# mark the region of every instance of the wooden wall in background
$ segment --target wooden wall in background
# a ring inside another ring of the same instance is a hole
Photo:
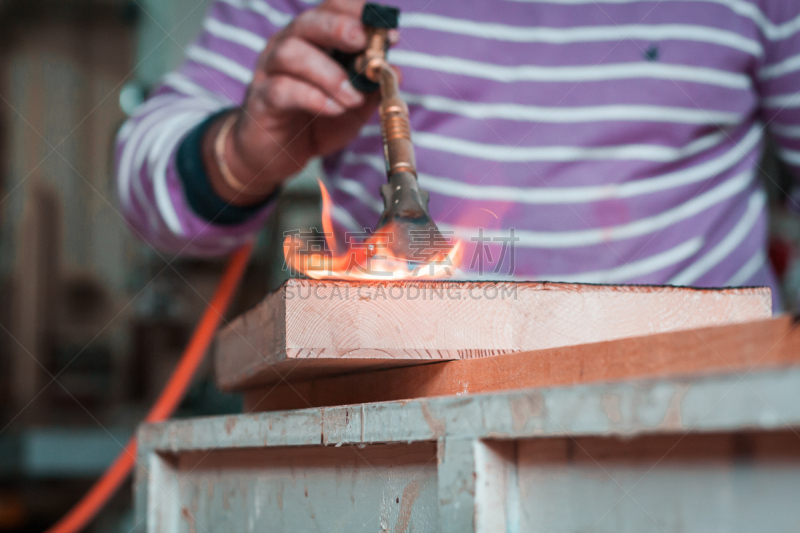
[[[113,143],[117,130],[125,117],[119,106],[119,90],[132,76],[134,26],[120,9],[120,3],[107,0],[72,1],[45,0],[36,2],[10,1],[0,5],[0,197],[0,279],[6,279],[13,293],[0,298],[8,324],[19,343],[6,336],[0,346],[0,352],[13,354],[3,370],[13,370],[8,388],[16,405],[28,403],[49,379],[31,355],[52,372],[54,327],[59,285],[52,280],[72,276],[88,276],[98,280],[120,309],[128,300],[128,287],[133,238],[117,210],[113,181]],[[102,333],[106,343],[124,346],[124,324],[120,319]]]
[[[16,412],[27,411],[25,419],[35,419],[43,403],[34,401],[48,381],[48,372],[52,372],[52,347],[54,340],[55,318],[55,302],[59,288],[60,243],[58,238],[61,228],[61,210],[54,189],[37,181],[30,189],[26,204],[14,277],[13,311],[10,326],[13,337],[10,344],[12,405]]]
[[[118,8],[110,3],[36,2],[19,2],[4,12],[0,88],[5,145],[2,150],[8,156],[0,171],[4,185],[3,196],[7,195],[3,228],[3,240],[12,254],[18,245],[20,222],[30,182],[39,179],[55,188],[64,207],[64,259],[66,268],[93,270],[113,289],[122,288],[124,280],[118,279],[125,270],[125,245],[131,237],[117,211],[113,183],[113,142],[117,129],[125,118],[119,106],[119,90],[130,78],[132,67],[133,27],[124,20]],[[3,264],[6,273],[11,265]]]

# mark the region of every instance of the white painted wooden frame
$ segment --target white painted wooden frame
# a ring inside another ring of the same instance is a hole
[[[431,531],[463,532],[534,531],[561,532],[796,531],[800,520],[800,367],[783,371],[656,382],[609,384],[266,413],[174,421],[140,428],[136,487],[136,531],[150,533],[347,531],[353,533]]]

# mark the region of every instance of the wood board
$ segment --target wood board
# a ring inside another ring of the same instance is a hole
[[[303,380],[289,376],[285,382],[255,387],[245,390],[244,411],[248,412],[296,409],[514,390],[640,379],[670,379],[681,376],[741,374],[800,364],[800,328],[788,315],[771,319],[741,324],[665,333],[604,342],[516,353],[478,359],[445,362]]]
[[[712,289],[642,286],[613,286],[523,282],[451,282],[447,281],[361,282],[291,279],[254,309],[235,320],[218,335],[215,358],[216,383],[224,390],[240,390],[254,385],[276,383],[289,376],[301,379],[449,360],[463,360],[526,351],[546,349],[718,325],[728,325],[771,317],[771,296],[769,288]]]

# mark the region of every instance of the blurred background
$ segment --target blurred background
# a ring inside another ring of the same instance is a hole
[[[0,0],[0,323],[0,531],[41,532],[69,508],[119,452],[165,382],[216,285],[225,261],[202,261],[164,256],[132,237],[118,211],[113,188],[113,145],[117,129],[164,73],[177,65],[199,28],[209,0]],[[319,201],[314,168],[289,186],[269,232],[264,230],[231,314],[242,313],[283,280],[282,227],[317,227]],[[194,416],[241,411],[240,398],[217,392],[208,365],[202,369],[177,415]],[[92,531],[130,531],[130,489],[122,491],[95,523]]]
[[[43,531],[71,506],[118,453],[165,382],[213,290],[224,265],[222,261],[202,261],[163,256],[131,236],[116,207],[113,188],[113,144],[117,129],[164,73],[178,64],[198,29],[209,0],[0,0],[0,313],[0,531]],[[314,177],[319,175],[319,165],[313,165],[285,190],[278,210],[262,235],[231,315],[250,307],[285,278],[281,246],[284,228],[318,227],[319,199]],[[778,189],[788,190],[789,177],[768,149],[762,165],[770,191],[772,222],[771,260],[782,280],[787,310],[795,312],[800,293],[800,217],[787,209]],[[240,398],[216,392],[208,365],[199,374],[177,416],[196,416],[240,411]],[[105,509],[90,531],[117,532],[132,529],[129,487]]]

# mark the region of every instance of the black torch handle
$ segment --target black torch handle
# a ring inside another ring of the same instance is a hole
[[[368,31],[368,35],[372,35],[377,30],[397,29],[400,10],[395,7],[374,3],[366,3],[362,12],[361,20]],[[364,53],[345,53],[334,49],[331,56],[344,67],[353,86],[358,90],[364,93],[371,93],[377,91],[380,87],[379,83],[370,79],[356,68],[356,59]],[[384,50],[388,51],[389,43],[387,38],[384,44]]]

